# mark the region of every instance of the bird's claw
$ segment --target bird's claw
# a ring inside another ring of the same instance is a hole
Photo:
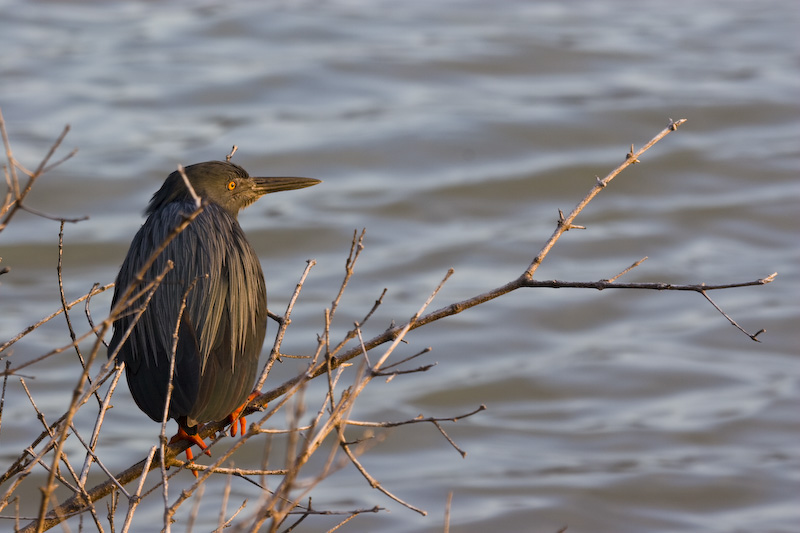
[[[228,422],[231,423],[230,432],[231,437],[235,437],[237,434],[237,429],[242,436],[244,436],[246,432],[246,422],[245,417],[240,416],[244,409],[249,403],[261,394],[257,391],[253,391],[248,397],[243,404],[232,412],[228,417]]]

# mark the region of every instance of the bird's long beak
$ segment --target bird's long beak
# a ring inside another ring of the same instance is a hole
[[[305,188],[321,183],[321,180],[312,178],[298,177],[252,177],[256,185],[256,192],[262,195],[277,192]]]

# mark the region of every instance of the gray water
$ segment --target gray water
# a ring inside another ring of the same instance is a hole
[[[319,187],[263,199],[239,217],[263,262],[273,311],[282,311],[308,257],[317,261],[297,307],[284,351],[308,354],[322,328],[322,311],[335,296],[354,229],[367,228],[366,246],[334,326],[334,336],[349,330],[386,286],[386,301],[365,330],[367,338],[413,315],[450,266],[456,270],[432,306],[439,307],[501,285],[520,274],[555,228],[559,209],[570,210],[594,183],[672,119],[689,119],[596,197],[577,221],[589,229],[566,233],[537,273],[537,278],[591,281],[611,277],[645,255],[650,259],[621,280],[711,284],[748,281],[779,272],[774,284],[712,293],[714,300],[749,332],[767,328],[755,344],[696,293],[532,289],[519,291],[412,333],[399,356],[434,347],[422,362],[439,362],[431,371],[370,385],[352,417],[369,421],[459,415],[485,403],[487,411],[445,427],[467,456],[463,460],[431,426],[397,427],[363,457],[364,466],[389,490],[430,514],[423,518],[373,491],[352,466],[338,472],[312,492],[315,508],[341,510],[382,506],[391,512],[357,517],[343,531],[441,531],[447,495],[452,490],[451,531],[622,532],[661,531],[797,531],[800,527],[798,297],[800,166],[799,8],[797,2],[417,2],[354,1],[254,3],[0,1],[0,102],[16,159],[33,168],[66,123],[72,128],[59,154],[78,146],[78,155],[37,182],[28,205],[53,215],[90,218],[64,228],[64,283],[69,300],[113,279],[150,196],[176,165],[221,158],[237,143],[236,161],[254,174],[311,176],[325,180]],[[60,307],[56,274],[58,223],[21,212],[0,236],[0,258],[11,271],[0,277],[0,343]],[[138,411],[122,384],[105,425],[98,453],[115,473],[141,459],[157,438],[159,427]],[[74,353],[69,351],[25,370],[32,394],[49,422],[61,415],[80,371]],[[10,378],[0,435],[3,471],[42,429],[18,381]],[[70,342],[61,317],[13,346],[12,365]],[[196,532],[214,529],[224,479],[209,483]],[[153,495],[137,511],[134,531],[161,528],[161,496]],[[39,468],[23,493],[22,515],[35,515],[44,471]],[[228,511],[249,499],[245,515],[254,512],[259,490],[237,480]],[[258,466],[263,441],[235,456],[238,466]],[[292,376],[301,364],[290,359],[274,370],[267,387]],[[337,523],[337,517],[309,517],[298,530],[323,531]],[[110,295],[92,301],[94,319],[105,317]],[[193,480],[185,473],[170,485],[174,495]],[[173,531],[184,531],[190,505],[186,505]],[[316,410],[321,391],[312,387],[306,401]],[[78,428],[88,435],[94,417],[78,418]],[[77,330],[89,327],[76,309]]]

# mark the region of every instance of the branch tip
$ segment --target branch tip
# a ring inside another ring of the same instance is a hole
[[[674,122],[672,118],[670,118],[668,127],[670,131],[675,131],[681,125],[686,122],[687,119],[680,119]]]
[[[766,277],[759,280],[759,283],[764,284],[771,283],[775,279],[778,274],[779,273],[775,272],[774,273]]]
[[[236,152],[238,150],[238,146],[234,144],[232,147],[231,151],[226,155],[226,162],[230,162],[233,156]]]

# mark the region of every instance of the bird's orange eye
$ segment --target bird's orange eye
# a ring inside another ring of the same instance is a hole
[[[235,189],[237,185],[235,181],[229,181],[227,185],[228,190],[230,190],[231,191]]]

